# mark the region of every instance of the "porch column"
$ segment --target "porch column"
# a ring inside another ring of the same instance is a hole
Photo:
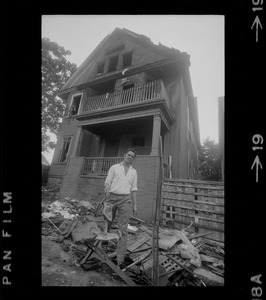
[[[153,120],[153,129],[152,140],[151,155],[158,156],[159,154],[159,141],[161,129],[161,119],[160,115],[154,115]]]
[[[82,131],[83,131],[82,127],[80,127],[82,126],[78,127],[74,138],[72,149],[70,157],[75,157],[77,153],[77,150],[78,146]]]

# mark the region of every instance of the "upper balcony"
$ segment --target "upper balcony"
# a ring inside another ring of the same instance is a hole
[[[89,115],[101,112],[101,113],[108,112],[119,109],[129,109],[133,107],[141,106],[141,110],[145,105],[158,104],[163,104],[169,115],[170,115],[170,103],[168,95],[165,87],[162,80],[157,80],[148,83],[117,92],[111,93],[107,93],[102,95],[98,95],[84,99],[81,104],[78,115],[75,116],[78,118],[83,118],[89,114]]]

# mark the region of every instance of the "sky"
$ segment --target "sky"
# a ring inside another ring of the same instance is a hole
[[[150,38],[153,43],[157,45],[160,43],[168,47],[177,49],[190,55],[190,73],[192,84],[193,93],[198,102],[198,107],[201,142],[208,137],[218,142],[218,97],[224,96],[224,15],[42,15],[42,37],[46,37],[62,46],[67,50],[71,50],[71,55],[66,57],[70,62],[75,63],[79,66],[106,36],[113,31],[116,27],[128,29],[136,33],[145,35]],[[50,163],[51,162],[54,151],[51,151],[45,155]],[[56,141],[55,136],[51,136],[51,140]]]

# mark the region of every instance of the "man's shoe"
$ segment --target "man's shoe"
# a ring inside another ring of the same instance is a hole
[[[121,270],[122,270],[128,266],[123,262],[117,265],[117,267]]]

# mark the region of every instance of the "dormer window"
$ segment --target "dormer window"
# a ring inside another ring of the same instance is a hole
[[[115,55],[115,56],[110,57],[109,62],[109,67],[108,72],[112,72],[117,70],[118,65],[118,61],[119,55]]]
[[[100,62],[102,63],[98,63],[97,68],[97,75],[105,73],[104,72],[104,62]]]
[[[129,52],[128,52],[124,54],[123,55],[123,67],[127,67],[131,65],[132,61],[132,51],[131,51]]]

